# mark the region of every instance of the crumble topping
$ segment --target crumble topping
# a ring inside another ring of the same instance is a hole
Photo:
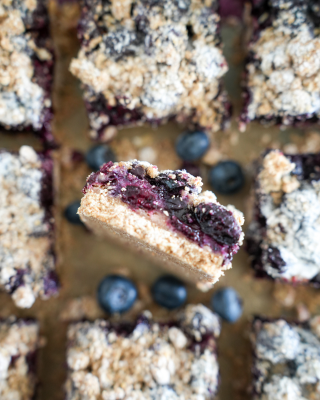
[[[319,398],[320,392],[320,342],[318,338],[310,329],[309,323],[303,326],[291,324],[282,319],[273,321],[264,321],[257,319],[254,323],[254,330],[253,341],[256,359],[255,357],[254,371],[255,379],[254,385],[255,393],[254,398],[266,400],[298,400],[315,399]]]
[[[264,157],[263,162],[263,167],[258,177],[259,182],[262,190],[266,193],[282,191],[288,193],[289,193],[299,188],[300,184],[296,177],[289,175],[295,169],[295,164],[291,162],[282,152],[278,150],[275,150],[270,152]]]
[[[211,1],[185,0],[179,1],[163,0],[156,2],[133,0],[104,2],[97,0],[90,4],[86,4],[81,27],[82,45],[78,55],[71,63],[70,70],[85,86],[85,99],[90,103],[105,100],[108,107],[122,106],[129,110],[138,110],[142,115],[142,121],[158,122],[175,116],[180,123],[189,120],[206,128],[216,131],[220,129],[226,112],[225,108],[226,96],[221,90],[220,79],[227,71],[227,64],[221,50],[218,29],[220,18],[215,11],[217,4],[215,0]],[[91,127],[94,132],[103,128],[111,122],[109,116],[89,107],[89,116]]]
[[[192,333],[177,324],[160,324],[153,321],[151,313],[147,312],[137,323],[132,331],[128,332],[119,328],[113,327],[108,321],[98,320],[93,323],[85,322],[74,324],[69,327],[68,334],[69,345],[67,355],[67,362],[69,369],[68,379],[66,384],[67,400],[79,399],[87,396],[90,400],[99,399],[109,400],[114,399],[150,399],[159,400],[164,399],[177,400],[181,399],[200,400],[211,399],[218,389],[218,365],[215,348],[214,334],[199,343],[195,342]],[[188,305],[190,313],[193,306],[197,310],[193,313],[200,322],[202,318],[201,312],[210,313],[213,317],[204,316],[203,320],[213,319],[214,323],[218,323],[215,315],[204,306],[196,306]],[[211,332],[215,328],[210,326],[207,330]],[[220,334],[217,327],[216,337]]]
[[[8,128],[19,126],[27,127],[31,125],[34,129],[38,129],[42,127],[41,115],[43,111],[43,107],[50,107],[51,103],[48,99],[44,99],[44,91],[34,80],[34,69],[33,58],[35,57],[41,61],[50,60],[52,56],[45,48],[39,48],[36,44],[33,33],[28,31],[25,25],[25,20],[30,17],[35,9],[37,4],[36,0],[21,0],[17,1],[9,0],[1,1],[0,8],[0,124]]]
[[[259,212],[266,223],[262,227],[259,222],[253,221],[250,227],[248,236],[258,242],[262,252],[262,262],[264,271],[274,278],[280,278],[292,281],[299,280],[311,280],[320,273],[320,249],[318,245],[320,238],[320,188],[318,182],[306,179],[298,180],[296,176],[290,175],[296,167],[295,163],[290,162],[290,159],[278,151],[272,151],[265,156],[262,169],[258,177],[259,188],[257,192]],[[292,183],[291,190],[285,184],[290,181]],[[273,191],[279,191],[279,195],[273,196]]]
[[[290,125],[297,116],[306,119],[320,116],[320,46],[319,25],[313,17],[311,5],[312,1],[296,2],[292,0],[284,1],[276,1],[269,1],[271,7],[270,15],[263,14],[258,22],[262,23],[271,15],[272,25],[259,31],[258,39],[249,46],[251,60],[247,66],[247,84],[250,94],[246,117],[249,120],[259,119],[274,120],[280,119],[283,124]]]
[[[18,154],[14,154],[0,150],[0,283],[1,287],[12,294],[12,298],[18,307],[26,308],[31,307],[37,296],[46,297],[45,290],[45,281],[54,267],[54,259],[52,253],[52,241],[49,222],[45,220],[45,210],[41,203],[42,181],[44,177],[40,158],[30,146],[22,146]]]
[[[36,322],[17,320],[13,317],[0,322],[0,396],[2,399],[23,400],[31,400],[34,395],[36,379],[32,372],[34,365],[30,365],[30,361],[29,357],[35,353],[38,347],[39,341],[39,328]]]

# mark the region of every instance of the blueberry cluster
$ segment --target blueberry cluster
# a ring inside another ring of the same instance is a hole
[[[123,313],[132,308],[138,296],[137,288],[133,282],[124,276],[118,275],[108,275],[102,279],[98,287],[97,296],[98,302],[102,309],[109,314]],[[151,289],[152,297],[155,303],[169,310],[172,310],[181,307],[187,300],[187,289],[184,283],[177,278],[171,275],[164,275],[155,281]],[[242,316],[242,302],[237,292],[232,287],[227,287],[216,291],[212,297],[211,301],[211,305],[213,309],[220,317],[228,322],[233,323],[237,321]]]

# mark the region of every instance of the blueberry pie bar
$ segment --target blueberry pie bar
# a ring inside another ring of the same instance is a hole
[[[128,246],[141,251],[174,270],[181,273],[185,277],[204,284],[213,284],[230,268],[233,255],[237,252],[243,240],[242,229],[243,215],[232,206],[224,207],[218,203],[214,194],[208,190],[201,194],[202,181],[200,177],[194,177],[184,170],[170,171],[158,171],[157,167],[148,163],[134,160],[134,161],[104,164],[99,171],[90,175],[83,190],[84,194],[78,211],[82,220],[88,227],[101,236],[114,237]]]
[[[219,384],[219,370],[216,352],[216,340],[220,332],[220,324],[217,316],[204,306],[200,305],[188,305],[185,310],[179,313],[176,320],[169,323],[158,323],[153,320],[150,312],[144,312],[134,325],[124,323],[112,324],[105,320],[97,320],[93,322],[83,322],[72,324],[69,328],[67,354],[68,376],[66,384],[67,400],[90,399],[108,399],[201,400],[214,399]]]
[[[52,200],[53,196],[52,177],[53,162],[49,155],[42,153],[36,153],[30,146],[22,146],[17,154],[0,149],[0,283],[0,287],[11,294],[13,300],[18,307],[25,308],[31,307],[37,297],[46,298],[56,293],[58,289],[57,277],[54,269],[55,263],[53,244],[53,229]]]
[[[320,154],[285,155],[280,150],[273,150],[266,153],[261,160],[255,185],[255,204],[253,220],[249,226],[248,239],[248,250],[252,257],[253,266],[258,276],[268,276],[272,278],[293,282],[307,282],[318,281],[320,273]]]
[[[219,32],[219,17],[217,13],[218,0],[182,0],[178,1],[166,0],[155,1],[147,0],[112,0],[108,1],[96,0],[84,0],[79,30],[81,46],[78,56],[71,63],[70,70],[84,85],[84,96],[89,118],[91,137],[105,139],[110,135],[110,128],[137,125],[147,122],[156,125],[171,119],[190,126],[216,131],[223,127],[227,121],[230,113],[230,107],[221,84],[221,78],[228,69],[226,61],[222,53]]]
[[[273,320],[267,320],[259,317],[254,320],[252,338],[254,350],[254,358],[253,377],[254,381],[253,390],[253,400],[307,400],[318,399],[320,395],[320,375],[319,371],[320,359],[320,317],[315,317],[303,324],[289,323],[283,319]]]
[[[10,130],[19,130],[30,129],[36,131],[41,131],[41,135],[51,141],[50,121],[52,117],[52,111],[50,95],[50,90],[52,81],[53,55],[48,26],[49,21],[44,0],[7,0],[0,3],[0,126]]]
[[[318,0],[265,0],[261,1],[253,1],[254,34],[249,49],[248,62],[246,68],[247,77],[246,81],[245,108],[241,118],[242,122],[240,126],[244,131],[245,124],[253,120],[257,120],[264,124],[274,123],[285,125],[293,125],[318,122],[320,115],[320,10]]]
[[[35,395],[36,381],[35,371],[36,369],[36,355],[39,344],[39,328],[38,323],[32,320],[26,320],[18,319],[11,317],[0,322],[0,398],[4,400],[33,400]]]

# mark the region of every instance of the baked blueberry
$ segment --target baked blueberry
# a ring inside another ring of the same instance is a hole
[[[114,153],[110,147],[106,145],[96,145],[92,147],[91,147],[86,154],[85,158],[87,163],[94,171],[99,170],[102,165],[110,161],[115,162],[116,158]]]
[[[239,319],[242,314],[242,302],[238,294],[234,289],[230,287],[226,287],[215,292],[211,300],[211,304],[213,309],[220,317],[229,322],[235,322]]]
[[[137,291],[136,287],[132,281],[122,276],[118,275],[109,275],[104,278],[100,283],[98,289],[97,295],[98,301],[100,305],[103,310],[110,314],[118,313],[122,313],[129,310],[133,305],[137,297]]]
[[[185,161],[192,161],[196,160],[200,158],[205,154],[209,147],[210,143],[208,136],[204,132],[200,131],[196,131],[194,132],[187,132],[180,135],[177,140],[176,145],[176,151],[179,157]]]
[[[160,305],[168,309],[172,309],[177,308],[181,306],[185,303],[187,296],[187,291],[185,286],[183,282],[173,276],[169,275],[165,275],[157,280],[154,284],[152,288],[152,295],[155,302]]]
[[[71,203],[65,208],[64,213],[65,218],[72,224],[77,225],[83,225],[83,224],[77,212],[80,206],[80,201],[78,200]]]
[[[217,165],[210,169],[209,174],[209,181],[212,187],[218,192],[225,195],[233,194],[240,190],[243,187],[245,180],[243,172],[241,166],[236,162],[228,160],[229,161],[220,161]]]

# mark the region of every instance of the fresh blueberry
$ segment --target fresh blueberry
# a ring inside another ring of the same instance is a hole
[[[209,138],[204,132],[200,131],[193,132],[187,132],[180,135],[177,140],[176,145],[176,151],[179,157],[185,161],[193,161],[198,159],[202,157],[208,149],[210,144]]]
[[[133,305],[137,297],[137,291],[136,287],[132,281],[122,276],[118,275],[108,275],[100,282],[97,293],[98,302],[103,310],[110,314],[118,313],[122,313],[130,309]]]
[[[184,304],[186,300],[187,296],[187,292],[186,288],[183,283],[183,282],[173,276],[169,275],[165,275],[157,280],[154,284],[151,291],[154,301],[158,304],[168,309],[172,309],[177,308]]]
[[[116,158],[114,153],[110,147],[106,145],[95,145],[89,149],[85,156],[87,164],[95,171],[99,170],[102,165],[110,161],[115,162]]]
[[[233,161],[221,161],[209,171],[209,181],[212,186],[214,190],[222,194],[227,195],[235,193],[241,189],[244,184],[245,178],[241,166],[237,163]]]
[[[211,300],[211,304],[214,311],[222,318],[227,321],[232,323],[238,320],[242,314],[242,302],[238,294],[234,289],[230,287],[226,287],[215,292]]]
[[[80,201],[75,201],[71,203],[65,208],[64,213],[65,218],[72,224],[77,225],[83,225],[83,223],[80,218],[80,217],[77,213],[78,210],[80,206]]]

